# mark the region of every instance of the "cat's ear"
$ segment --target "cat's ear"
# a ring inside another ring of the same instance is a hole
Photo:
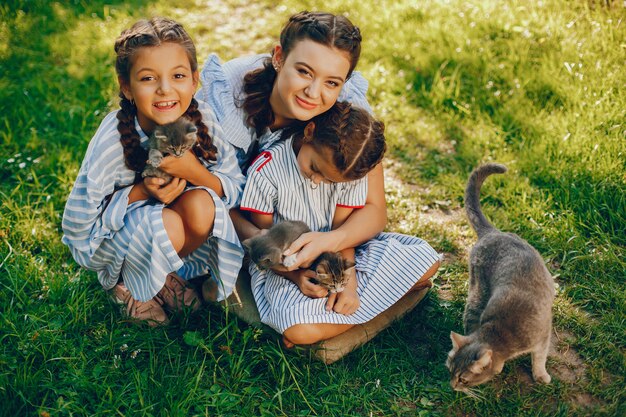
[[[492,359],[492,353],[493,353],[491,349],[486,349],[482,354],[472,365],[470,370],[475,374],[479,374],[483,372],[483,370],[491,365]]]
[[[452,331],[451,331],[450,335],[454,351],[458,351],[458,350],[469,342],[468,337],[466,336],[461,335]]]
[[[242,245],[246,251],[246,252],[250,253],[251,247],[251,243],[252,237],[241,242]]]
[[[316,266],[315,271],[318,277],[325,276],[326,276],[327,272],[325,267],[321,263]]]
[[[305,126],[304,131],[304,136],[305,142],[309,142],[313,140],[314,138],[315,127],[315,123],[311,121]]]

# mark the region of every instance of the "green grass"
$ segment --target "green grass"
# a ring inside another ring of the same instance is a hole
[[[623,282],[626,273],[626,95],[624,6],[618,1],[393,1],[386,2],[289,0],[276,7],[269,1],[75,1],[11,0],[0,5],[0,266],[0,414],[8,416],[212,415],[229,416],[406,416],[429,415],[516,416],[624,415],[626,411],[626,295]],[[89,141],[104,114],[117,105],[112,45],[118,33],[138,18],[158,14],[181,20],[195,39],[201,63],[214,50],[224,59],[269,50],[287,16],[304,8],[346,12],[364,34],[363,56],[359,68],[370,82],[369,100],[387,125],[389,229],[419,235],[447,254],[434,289],[414,312],[341,361],[326,367],[304,352],[283,350],[276,336],[248,326],[218,308],[205,307],[199,315],[176,318],[168,328],[152,329],[128,323],[108,300],[93,274],[79,268],[61,243],[60,221],[64,204]],[[471,169],[484,160],[508,164],[508,174],[488,180],[483,190],[484,211],[499,228],[520,234],[541,252],[559,283],[555,308],[556,352],[547,363],[554,382],[549,387],[530,384],[528,356],[507,364],[502,375],[480,389],[485,400],[475,400],[450,390],[445,362],[450,330],[460,331],[467,278],[467,252],[475,238],[461,210],[464,184]]]

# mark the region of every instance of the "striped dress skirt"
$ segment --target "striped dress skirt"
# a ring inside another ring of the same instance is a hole
[[[166,277],[170,272],[175,272],[185,280],[210,273],[218,285],[218,300],[224,299],[232,293],[243,258],[243,251],[229,216],[227,208],[214,191],[206,187],[188,187],[185,192],[195,189],[204,189],[211,195],[215,206],[215,216],[213,230],[206,242],[186,257],[181,259],[172,245],[164,226],[162,216],[164,204],[145,204],[145,202],[136,202],[129,205],[124,220],[124,226],[104,239],[90,260],[90,268],[97,270],[99,282],[106,289],[111,289],[121,277],[133,297],[141,302],[152,299],[164,286]]]
[[[252,261],[249,266],[252,290],[262,321],[281,334],[292,325],[324,323],[339,324],[360,324],[369,321],[390,307],[409,291],[415,284],[441,257],[427,242],[416,237],[393,233],[380,233],[375,238],[356,248],[356,275],[358,283],[357,293],[360,300],[360,305],[357,311],[349,316],[325,310],[327,298],[314,299],[304,295],[293,282],[271,271],[259,270]]]

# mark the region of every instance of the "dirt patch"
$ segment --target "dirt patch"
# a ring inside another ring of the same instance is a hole
[[[572,334],[563,330],[553,329],[552,346],[551,345],[550,358],[553,363],[550,370],[553,377],[557,378],[562,382],[573,385],[578,385],[588,382],[587,373],[587,367],[581,357],[575,349],[571,347],[571,343],[575,340],[575,336]]]

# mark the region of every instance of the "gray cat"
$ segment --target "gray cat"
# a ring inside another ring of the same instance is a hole
[[[149,158],[142,173],[142,177],[156,177],[165,179],[167,184],[172,180],[172,176],[166,173],[158,168],[165,156],[170,155],[177,157],[181,157],[185,152],[193,147],[197,139],[197,128],[192,122],[182,116],[174,122],[156,127],[150,136],[148,142]]]
[[[243,245],[252,260],[261,269],[269,269],[280,266],[291,266],[295,261],[295,254],[288,257],[283,256],[283,252],[302,234],[310,231],[309,227],[302,221],[284,221],[274,225],[269,229],[264,229],[260,235],[243,241]],[[333,292],[342,292],[350,275],[350,269],[355,267],[354,262],[344,259],[339,252],[323,252],[309,268],[317,272],[317,276],[310,281]]]
[[[538,382],[548,383],[552,380],[545,367],[550,343],[552,320],[551,310],[554,297],[554,284],[540,254],[528,243],[516,235],[499,231],[486,219],[481,210],[479,196],[482,183],[490,174],[506,172],[506,167],[499,164],[486,164],[475,169],[470,176],[465,193],[465,209],[471,225],[478,235],[478,240],[469,254],[469,292],[464,313],[464,329],[466,336],[451,332],[453,349],[449,352],[446,364],[451,373],[451,384],[453,389],[475,395],[469,388],[488,381],[502,371],[505,361],[526,353],[531,353],[533,379]]]

